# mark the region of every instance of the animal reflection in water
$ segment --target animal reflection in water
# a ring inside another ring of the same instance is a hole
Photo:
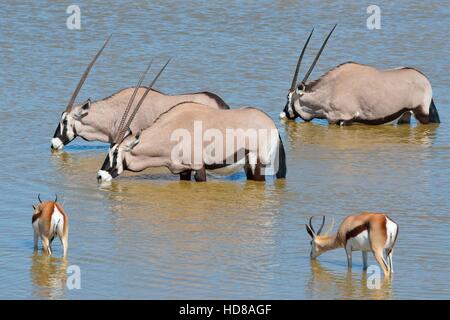
[[[371,66],[350,62],[344,63],[333,68],[316,80],[308,82],[307,81],[329,38],[336,27],[336,25],[328,35],[301,83],[296,83],[302,59],[314,29],[308,37],[298,60],[293,79],[287,97],[287,102],[279,117],[293,120],[299,117],[305,121],[310,121],[314,119],[325,119],[331,124],[349,124],[354,123],[375,124],[383,124],[398,119],[400,123],[409,123],[412,113],[421,124],[440,123],[439,115],[433,100],[432,88],[430,82],[424,74],[414,68],[406,67],[384,70],[380,70]]]
[[[364,272],[362,273],[352,273],[352,269],[346,269],[344,274],[340,271],[336,271],[325,267],[326,263],[322,263],[316,259],[310,259],[311,273],[310,277],[306,282],[307,293],[311,299],[316,299],[322,297],[324,293],[330,294],[336,299],[359,299],[362,297],[367,297],[371,299],[388,299],[392,298],[392,277],[381,277],[375,281],[377,286],[373,287],[374,282],[373,277],[378,275]]]
[[[362,251],[363,264],[363,268],[367,270],[367,254],[370,250],[386,276],[389,276],[393,271],[393,251],[398,235],[398,225],[390,218],[385,214],[364,212],[359,214],[346,217],[342,222],[339,227],[336,234],[332,235],[328,234],[333,229],[334,218],[326,233],[321,234],[323,228],[325,224],[325,216],[323,216],[322,224],[316,232],[312,225],[313,216],[309,219],[309,225],[305,225],[308,233],[312,237],[310,258],[314,259],[323,253],[337,248],[344,247],[347,255],[348,268],[352,268],[352,251]]]
[[[64,298],[64,294],[66,286],[68,262],[66,258],[59,258],[51,256],[39,254],[38,252],[34,252],[31,258],[31,269],[30,267],[31,278],[37,292],[37,296],[44,299],[59,299]]]

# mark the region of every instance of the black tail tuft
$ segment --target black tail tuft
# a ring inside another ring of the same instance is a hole
[[[278,170],[276,174],[276,176],[278,179],[282,179],[286,178],[287,169],[286,166],[286,156],[284,147],[280,135],[279,137],[278,156]]]
[[[436,107],[432,98],[429,109],[429,122],[432,123],[440,123],[440,118]]]

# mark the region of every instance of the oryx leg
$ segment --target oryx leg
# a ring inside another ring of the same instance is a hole
[[[433,100],[432,101],[432,98],[430,102],[426,101],[424,103],[413,110],[415,118],[421,123],[423,124],[434,123],[440,123],[440,120],[439,115]]]
[[[404,113],[403,113],[401,117],[397,120],[397,124],[410,124],[411,120],[412,111],[408,111]]]
[[[191,180],[191,170],[186,170],[188,171],[184,171],[180,173],[180,180],[184,180],[189,181]]]
[[[206,180],[206,170],[204,165],[201,169],[195,171],[195,173],[194,177],[196,182],[205,182]]]
[[[353,268],[352,267],[352,250],[350,245],[346,245],[345,249],[347,258],[348,266],[349,269]]]
[[[366,270],[368,266],[368,255],[367,251],[362,251],[363,268],[363,270]]]

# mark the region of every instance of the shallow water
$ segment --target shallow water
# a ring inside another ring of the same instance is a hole
[[[366,28],[366,6],[357,1],[333,2],[259,1],[251,5],[244,1],[199,2],[169,1],[136,2],[132,7],[113,2],[105,6],[78,0],[82,15],[82,31],[71,31],[66,28],[66,4],[5,1],[0,6],[0,136],[4,137],[0,149],[0,195],[0,298],[62,299],[85,298],[201,298],[360,299],[450,298],[449,209],[450,172],[449,55],[450,8],[448,4],[399,1],[395,3],[379,1],[382,11],[382,29],[371,31]],[[165,92],[174,93],[207,90],[217,93],[234,107],[246,105],[258,106],[272,116],[281,132],[287,154],[288,176],[285,181],[269,181],[265,184],[245,181],[243,173],[227,179],[212,179],[203,184],[184,182],[160,169],[125,175],[108,186],[98,186],[95,177],[107,150],[107,145],[76,140],[61,153],[50,153],[50,140],[60,115],[86,64],[110,32],[113,38],[80,93],[78,100],[102,98],[123,87],[133,85],[149,59],[155,56],[161,65],[168,56],[175,57],[155,87]],[[440,125],[329,127],[323,123],[285,123],[279,119],[299,51],[313,24],[316,29],[304,66],[309,64],[329,29],[337,21],[338,26],[312,75],[312,79],[339,63],[350,60],[386,68],[407,65],[417,67],[429,77],[442,121]],[[355,252],[353,272],[348,272],[344,250],[327,253],[312,263],[309,258],[309,240],[304,225],[310,215],[325,214],[341,220],[344,216],[364,210],[388,213],[401,227],[394,257],[395,273],[391,281],[383,282],[379,290],[368,289],[360,255]],[[54,258],[33,253],[31,217],[37,194],[50,199],[56,191],[70,216],[69,257],[62,260],[60,246],[56,242]],[[81,268],[81,290],[69,290],[64,286],[70,264]]]

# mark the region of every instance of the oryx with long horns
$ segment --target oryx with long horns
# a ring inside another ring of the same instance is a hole
[[[106,98],[95,101],[90,101],[90,99],[79,105],[74,105],[77,96],[82,86],[94,64],[109,41],[109,37],[94,57],[86,69],[79,82],[65,110],[62,114],[58,125],[51,142],[51,149],[61,149],[78,136],[88,141],[98,141],[111,143],[116,135],[120,120],[135,89],[134,87],[125,88],[117,92]],[[209,92],[189,93],[178,95],[167,95],[158,91],[152,90],[148,93],[148,98],[140,109],[138,115],[132,125],[135,130],[146,127],[150,124],[162,113],[166,111],[171,107],[182,102],[196,102],[212,108],[221,109],[229,109],[228,105],[218,96]],[[142,95],[145,92],[146,88],[141,86],[137,93]]]
[[[290,89],[287,96],[287,102],[279,117],[292,120],[299,117],[305,121],[310,121],[315,118],[320,119],[325,119],[331,124],[348,124],[355,122],[370,124],[382,124],[390,122],[401,117],[400,122],[408,122],[412,113],[420,123],[440,123],[439,116],[433,101],[431,84],[424,74],[413,68],[407,67],[383,70],[379,70],[373,67],[352,62],[344,63],[330,70],[316,80],[307,81],[336,25],[335,25],[326,38],[308,71],[301,82],[297,82],[298,75],[302,59],[314,29],[310,33],[299,57]]]
[[[181,180],[190,180],[193,172],[197,181],[206,181],[206,171],[222,175],[228,175],[234,173],[243,168],[246,173],[248,179],[264,181],[266,175],[274,175],[278,178],[285,178],[286,174],[285,154],[282,142],[275,125],[270,117],[256,108],[244,108],[233,110],[224,110],[208,108],[196,103],[182,103],[173,107],[159,116],[152,125],[141,132],[134,132],[129,126],[151,87],[163,70],[161,70],[141,98],[125,125],[121,127],[97,176],[99,182],[109,181],[119,175],[125,170],[138,172],[150,167],[165,167],[175,174],[179,174]],[[125,113],[122,122],[126,118]]]

